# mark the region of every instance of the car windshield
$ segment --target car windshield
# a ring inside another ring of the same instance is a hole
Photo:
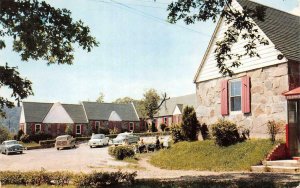
[[[16,141],[8,141],[4,143],[6,144],[4,145],[11,145],[18,144],[18,142]]]
[[[103,139],[104,137],[104,135],[99,134],[101,135],[97,134],[95,135],[94,136],[93,134],[92,139]]]
[[[67,140],[69,136],[60,136],[55,139],[57,140]]]
[[[119,139],[123,139],[126,138],[126,135],[122,134],[120,134],[115,138]]]

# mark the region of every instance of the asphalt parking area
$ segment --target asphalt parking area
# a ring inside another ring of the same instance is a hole
[[[113,166],[124,166],[128,163],[114,160],[108,153],[108,147],[90,148],[86,143],[78,145],[75,149],[65,149],[57,151],[55,148],[41,149],[24,151],[24,154],[12,154],[8,155],[0,154],[0,167],[1,171],[8,170],[14,171],[17,170],[24,171],[45,169],[51,171],[55,171],[62,170],[78,172],[89,172],[94,170],[94,168],[105,168]]]

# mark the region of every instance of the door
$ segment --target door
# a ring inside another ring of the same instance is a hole
[[[288,103],[288,136],[287,140],[291,156],[300,156],[300,100],[289,100]]]

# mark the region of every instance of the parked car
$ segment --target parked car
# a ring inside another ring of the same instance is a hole
[[[73,136],[67,135],[61,135],[63,136],[59,136],[56,138],[55,147],[57,150],[65,148],[75,148],[76,146],[75,142],[75,138],[71,137]]]
[[[7,155],[11,153],[21,153],[21,154],[23,153],[23,149],[24,149],[22,145],[21,144],[20,145],[18,141],[14,140],[9,140],[2,142],[2,144],[0,146],[0,153],[5,153]]]
[[[117,137],[112,140],[112,144],[117,145],[123,144],[122,143],[127,141],[129,143],[127,144],[137,143],[139,140],[139,136],[133,135],[133,133],[132,133],[124,132],[126,133],[121,133],[117,135]]]
[[[104,134],[93,134],[91,138],[88,142],[88,146],[89,144],[90,148],[100,146],[108,145],[109,143],[109,139],[107,136],[106,138]]]

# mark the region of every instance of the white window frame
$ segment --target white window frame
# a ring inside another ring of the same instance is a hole
[[[95,128],[96,130],[100,129],[100,121],[95,121]]]
[[[76,135],[81,135],[81,124],[76,124]],[[79,133],[78,131],[77,127],[78,128],[79,126]]]
[[[129,124],[129,131],[134,131],[134,124],[135,123],[131,122]]]
[[[35,133],[40,132],[41,131],[41,124],[35,124]],[[37,126],[39,126],[39,130],[37,129]],[[38,131],[37,130],[38,130]]]
[[[230,80],[229,83],[229,97],[228,95],[229,99],[228,100],[229,104],[229,108],[230,114],[238,114],[242,112],[242,80],[240,79],[232,79],[234,80]],[[231,84],[234,82],[240,82],[240,95],[233,96],[233,97],[237,97],[239,96],[241,99],[240,110],[232,111],[231,104],[231,97],[232,99],[231,92]]]

